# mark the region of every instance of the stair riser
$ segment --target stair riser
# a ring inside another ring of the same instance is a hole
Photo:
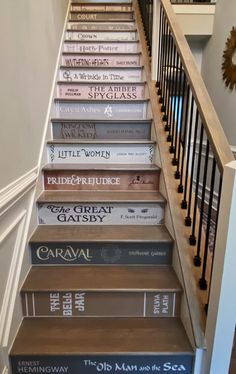
[[[66,84],[61,84],[57,86],[57,94],[59,98],[66,99],[71,99],[98,100],[141,100],[145,98],[145,88],[144,84],[140,85],[135,84],[131,85],[126,85],[124,84],[120,85],[110,84],[112,85],[102,84],[88,84],[84,85],[78,84],[72,84],[68,83]]]
[[[71,31],[67,31],[66,33],[65,40],[74,41],[85,41],[89,40],[94,41],[100,40],[99,41],[105,40],[103,41],[135,41],[137,36],[136,32],[132,31],[128,32],[125,31],[121,32],[104,31],[104,32],[100,31],[92,32],[81,31],[77,32]]]
[[[66,203],[62,204],[49,202],[47,203],[42,203],[38,204],[38,208],[39,224],[56,225],[121,225],[154,225],[163,224],[164,218],[164,203],[106,203],[85,203],[77,204]]]
[[[96,30],[104,31],[108,31],[106,30],[112,31],[117,30],[121,31],[123,30],[127,31],[128,30],[132,31],[135,27],[134,23],[132,22],[126,22],[128,23],[122,22],[116,22],[118,23],[113,22],[109,23],[110,22],[97,23],[99,22],[84,22],[86,23],[80,22],[74,22],[70,21],[67,25],[67,29],[69,30],[86,31],[98,31]]]
[[[89,82],[100,83],[104,82],[115,83],[123,83],[127,82],[131,83],[136,82],[142,82],[143,78],[143,71],[139,68],[122,70],[124,69],[112,69],[112,68],[108,70],[104,68],[89,68],[89,70],[81,68],[78,69],[74,68],[61,68],[59,74],[59,80],[66,82]]]
[[[114,21],[121,20],[119,21],[133,20],[133,12],[112,12],[96,13],[92,13],[80,12],[78,13],[70,13],[69,18],[69,20],[74,21],[109,21],[116,20]]]
[[[91,170],[87,171],[67,171],[61,170],[63,171],[44,171],[44,184],[45,190],[94,190],[135,191],[157,191],[159,187],[159,175],[156,171],[152,172],[140,171],[119,171],[115,170],[105,171],[102,170],[98,171]]]
[[[31,250],[32,264],[37,265],[109,265],[167,265],[171,264],[172,254],[172,243],[168,242],[160,243],[137,243],[133,242],[127,243],[118,242],[110,243],[103,242],[95,243],[65,243],[31,243]]]
[[[97,5],[91,4],[85,5],[80,5],[72,4],[71,7],[71,11],[82,12],[112,12],[116,11],[119,12],[127,12],[132,11],[132,5]]]
[[[91,120],[143,120],[147,119],[147,102],[142,103],[132,102],[126,103],[114,102],[106,103],[108,102],[100,103],[98,102],[94,103],[84,103],[58,102],[58,100],[55,104],[55,116],[60,119]]]
[[[191,374],[193,371],[193,356],[184,354],[162,354],[154,353],[156,354],[121,355],[123,354],[112,355],[108,354],[90,355],[61,355],[53,356],[49,355],[45,356],[21,355],[11,357],[11,360],[13,373],[27,373],[32,372],[36,373],[43,372],[75,374],[81,373],[86,374],[107,373],[114,374],[118,372],[122,373],[126,372],[141,373],[146,372],[162,374],[171,373],[178,373]]]
[[[119,140],[126,140],[133,139],[137,140],[141,139],[145,140],[149,140],[151,135],[151,123],[138,123],[134,124],[130,123],[120,123],[116,124],[112,123],[103,123],[89,122],[91,123],[83,122],[75,122],[71,123],[58,121],[53,123],[53,139],[80,139],[87,140],[96,139]]]
[[[50,144],[48,147],[48,161],[51,163],[71,163],[76,164],[81,163],[98,164],[102,163],[125,164],[152,164],[154,160],[154,144],[111,144],[107,144],[71,144]]]
[[[45,292],[22,292],[22,303],[24,316],[31,317],[121,317],[175,317],[179,314],[180,296],[180,292],[170,292],[163,290],[163,292],[129,292],[125,291],[119,292],[103,292],[98,291],[86,292],[81,290],[61,292],[54,290]]]
[[[68,55],[62,55],[62,65],[68,67],[134,67],[138,67],[140,64],[140,55],[125,55],[127,56],[119,55],[91,55]]]
[[[63,48],[63,52],[74,53],[129,53],[135,53],[139,52],[139,46],[137,42],[122,43],[122,42],[113,43],[105,42],[101,43],[97,42],[65,42]]]

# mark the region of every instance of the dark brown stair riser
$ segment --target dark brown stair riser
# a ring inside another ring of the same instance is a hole
[[[119,265],[170,265],[172,258],[172,242],[148,243],[134,243],[136,242],[124,243],[119,242],[109,243],[102,242],[96,243],[90,243],[66,242],[62,243],[50,243],[44,242],[31,244],[31,252],[32,264],[37,265]]]
[[[84,22],[86,23],[81,22],[77,22],[69,21],[67,24],[67,29],[70,30],[83,31],[87,30],[94,31],[101,30],[106,31],[110,31],[119,30],[119,31],[123,30],[127,31],[129,30],[131,31],[135,29],[135,25],[134,22],[128,21],[130,22],[100,22],[102,23],[96,22]]]
[[[27,373],[31,372],[38,373],[48,372],[52,373],[55,372],[59,373],[76,374],[81,373],[86,374],[107,373],[114,374],[119,372],[122,373],[128,372],[133,373],[141,373],[145,372],[162,374],[171,373],[169,374],[178,373],[191,374],[193,371],[193,356],[190,354],[167,354],[157,354],[159,353],[145,355],[140,353],[135,355],[126,354],[106,355],[64,355],[53,356],[27,355],[12,356],[11,359],[13,373]]]
[[[98,12],[117,11],[122,12],[131,11],[132,9],[132,4],[128,5],[116,4],[111,5],[107,4],[82,4],[73,4],[72,2],[71,7],[71,11],[82,12]]]
[[[96,171],[92,170],[84,171],[77,171],[79,170],[69,171],[62,170],[60,171],[44,171],[44,182],[45,190],[118,190],[146,190],[157,191],[159,187],[159,175],[156,171],[152,172],[140,171],[119,171],[115,170],[105,171]]]
[[[78,41],[85,41],[89,40],[100,41],[104,40],[105,41],[133,41],[137,40],[137,33],[134,31],[67,31],[65,35],[65,40]]]
[[[132,203],[134,202],[126,203],[106,203],[108,202],[100,203],[83,203],[79,204],[65,203],[49,203],[42,203],[38,204],[38,210],[39,224],[58,225],[72,224],[75,225],[152,225],[163,224],[164,218],[164,208],[165,204],[160,202],[148,203]]]
[[[78,290],[54,291],[50,291],[44,292],[22,292],[22,303],[24,316],[44,317],[48,316],[61,317],[176,317],[179,313],[179,309],[181,292],[169,292],[165,290],[154,292],[130,292],[125,290],[121,292],[113,291],[102,292]]]
[[[138,42],[104,42],[70,42],[68,41],[64,43],[63,50],[64,52],[73,53],[110,53],[108,54],[117,53],[135,53],[139,52],[139,47]]]
[[[58,120],[52,124],[53,129],[53,139],[87,139],[89,140],[94,139],[123,140],[136,139],[149,140],[151,136],[151,122],[132,123],[127,122],[121,123],[103,122],[101,123],[81,121],[73,121],[69,122],[63,121]]]
[[[75,12],[71,12],[69,16],[69,20],[74,21],[104,21],[118,20],[122,21],[129,20],[133,20],[133,12],[106,12],[102,13],[83,12],[85,13],[79,12],[80,13]]]
[[[72,99],[95,100],[104,100],[102,99],[111,100],[140,100],[145,98],[145,84],[109,84],[82,84],[80,83],[76,84],[72,84],[70,82],[66,83],[61,83],[57,85],[57,94],[59,98],[68,99],[66,98]]]
[[[63,54],[62,56],[61,65],[68,67],[134,67],[134,66],[138,67],[140,64],[140,55],[138,54],[123,56],[125,55],[81,55]]]

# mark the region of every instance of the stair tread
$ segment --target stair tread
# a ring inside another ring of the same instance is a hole
[[[154,242],[172,242],[172,239],[166,227],[162,225],[158,226],[143,226],[140,231],[140,227],[134,226],[124,226],[121,231],[120,226],[77,226],[79,227],[71,226],[59,226],[55,225],[49,226],[38,226],[31,237],[30,241],[31,243],[50,242],[92,242],[147,242],[145,243]]]
[[[91,171],[92,170],[100,170],[98,171],[104,170],[109,171],[113,170],[122,171],[155,171],[159,172],[161,170],[160,169],[157,165],[153,164],[88,164],[63,164],[57,163],[59,164],[55,164],[51,163],[53,164],[46,164],[43,168],[43,170],[51,170],[49,171],[58,170],[66,170],[70,171],[75,170],[73,171],[87,170]]]
[[[57,81],[57,85],[61,86],[62,85],[69,85],[67,84],[74,85],[81,85],[85,86],[87,85],[91,86],[92,85],[97,87],[98,86],[104,86],[124,86],[125,83],[125,87],[126,86],[143,86],[147,83],[145,81],[139,82],[127,82],[127,81],[124,83],[122,82],[113,83],[109,82],[100,82],[102,81],[96,82],[83,82],[69,81],[59,81],[61,80]],[[62,67],[65,68],[69,68],[71,67],[65,66]]]
[[[24,319],[12,348],[11,355],[58,355],[67,354],[67,355],[99,353],[119,353],[158,354],[172,352],[178,354],[182,353],[193,354],[193,352],[183,327],[179,319],[175,318],[166,318],[162,319],[154,318],[90,318],[86,319],[80,318],[34,318]]]
[[[88,30],[82,30],[70,29],[66,29],[66,32],[78,33],[79,32],[92,33],[97,32],[106,33],[110,32],[109,33],[113,32],[118,33],[122,33],[137,32],[137,28],[134,28],[130,30],[123,30],[125,29],[117,30],[118,29],[114,30],[102,30],[98,29]],[[136,41],[135,39],[134,41]]]
[[[87,56],[91,56],[98,55],[105,56],[103,55],[112,56],[118,56],[120,55],[125,56],[129,55],[133,56],[137,55],[141,56],[141,52],[118,52],[114,53],[104,52],[62,52],[62,55],[71,55],[76,56],[74,55],[82,56],[80,55]],[[142,65],[140,65],[136,67],[140,67]],[[65,66],[68,67],[70,66]]]
[[[101,40],[88,40],[80,41],[66,40],[65,39],[64,44],[69,43],[89,43],[87,44],[96,43],[101,43],[103,44],[110,43],[108,44],[113,43],[115,44],[120,43],[126,43],[124,44],[131,43],[139,43],[139,40],[137,39],[133,40],[126,40],[128,41],[116,40],[107,41]],[[95,21],[95,20],[92,22],[105,22],[103,21]],[[98,52],[95,54],[100,54],[100,52]],[[77,21],[73,21],[71,22],[75,22]],[[129,52],[126,53],[129,54]],[[126,22],[125,20],[124,22]],[[77,51],[76,53],[78,53]]]
[[[66,203],[72,203],[87,202],[91,203],[96,202],[112,202],[110,203],[119,202],[123,202],[127,203],[131,202],[135,202],[142,203],[140,202],[151,203],[164,203],[165,201],[164,197],[158,192],[148,191],[149,192],[123,191],[45,191],[40,195],[38,199],[38,203],[44,203],[51,202],[58,203],[62,202]]]
[[[133,104],[140,104],[149,103],[150,101],[151,100],[147,98],[141,99],[132,99],[131,101],[127,100],[106,99],[100,100],[96,100],[96,101],[89,99],[73,99],[59,98],[55,98],[54,101],[56,103],[72,103],[70,104],[82,103],[86,104],[89,103],[94,105],[106,103],[104,104],[117,104],[115,105],[124,104],[128,105]],[[61,118],[58,119],[61,121]]]
[[[113,144],[156,144],[156,141],[152,140],[139,140],[141,139],[135,140],[132,139],[128,140],[116,140],[104,139],[106,140],[100,139],[91,139],[93,140],[87,139],[70,139],[66,138],[68,139],[61,139],[49,140],[48,139],[47,144],[99,144],[106,144],[104,145]]]
[[[52,118],[51,121],[53,123],[63,122],[68,123],[87,123],[91,124],[92,123],[108,125],[112,123],[113,124],[117,124],[121,123],[121,124],[125,123],[136,124],[150,124],[152,123],[152,119],[138,120],[131,120],[133,119],[127,120],[99,120],[101,119],[96,120],[70,119],[64,119]]]
[[[172,291],[181,292],[181,287],[176,275],[171,267],[166,265],[158,267],[156,266],[113,266],[109,267],[99,266],[92,266],[87,265],[82,267],[78,266],[67,266],[63,267],[59,266],[48,267],[34,266],[31,269],[21,289],[24,292],[30,292],[75,291],[114,291],[137,292],[141,291],[146,292],[155,292],[159,291],[170,292]]]
[[[77,70],[79,69],[83,70],[88,69],[88,70],[93,69],[102,70],[102,69],[107,71],[108,70],[141,70],[143,69],[143,65],[135,66],[127,67],[129,66],[120,67],[114,66],[116,67],[110,66],[105,66],[107,67],[101,66],[91,66],[91,65],[84,67],[86,66],[75,66],[69,67],[65,65],[60,65],[60,68],[64,68],[73,70]],[[118,83],[117,81],[117,83],[113,81],[109,84],[118,84]],[[124,85],[126,82],[119,82],[120,83]],[[128,82],[126,83],[130,83],[135,84],[136,82]],[[101,81],[97,82],[100,83],[104,83]],[[88,83],[89,85],[89,81],[84,83]],[[108,82],[107,82],[108,84],[110,83]],[[144,83],[142,82],[141,82],[140,83]],[[97,83],[96,81],[95,83]],[[70,81],[69,82],[70,84]],[[138,83],[140,82],[137,82]]]

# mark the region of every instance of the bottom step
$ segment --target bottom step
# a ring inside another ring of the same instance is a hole
[[[164,320],[135,318],[109,318],[71,319],[46,318],[44,319],[34,318],[24,320],[11,350],[12,373],[54,373],[83,374],[130,372],[171,373],[182,372],[186,374],[191,374],[193,367],[193,352],[181,323],[178,319],[168,317]]]

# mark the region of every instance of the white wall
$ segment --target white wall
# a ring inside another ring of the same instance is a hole
[[[39,151],[48,103],[58,49],[68,0],[1,0],[0,9],[0,48],[1,52],[0,65],[0,101],[1,105],[0,146],[0,168],[1,172],[0,189],[4,187],[34,167],[38,162]]]
[[[206,85],[223,127],[229,142],[232,145],[236,145],[236,90],[230,91],[226,88],[222,79],[222,75],[221,68],[223,51],[225,47],[225,43],[230,33],[231,27],[236,25],[236,0],[218,0],[216,6],[215,22],[214,23],[213,35],[206,45],[203,53],[202,72]]]
[[[28,230],[35,192],[38,173],[39,156],[57,59],[68,4],[68,0],[0,0],[0,48],[1,52],[0,63],[0,173],[0,313],[0,373],[7,372],[8,366],[8,353],[22,318],[19,290],[30,265],[30,260],[26,245],[28,237]]]

